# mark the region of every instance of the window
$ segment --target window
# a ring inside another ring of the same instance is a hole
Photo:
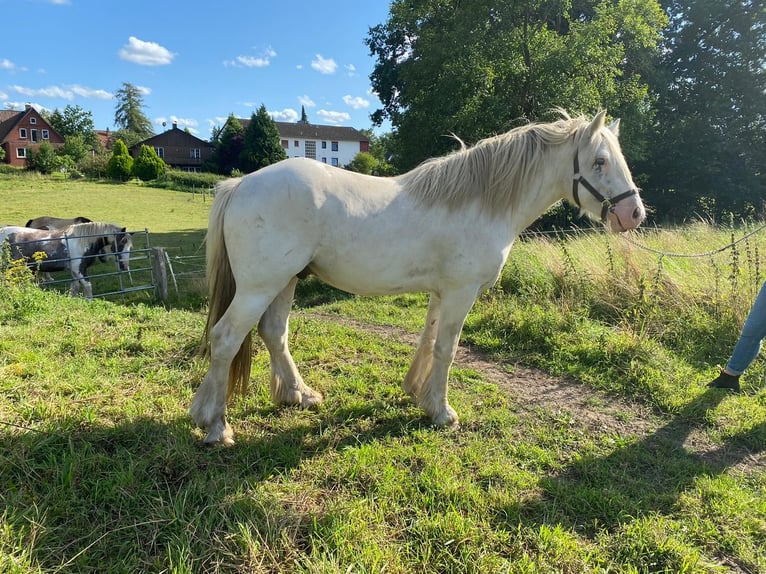
[[[43,129],[42,132],[42,139],[44,140],[48,140],[50,139],[49,134],[49,130],[45,129]]]
[[[31,125],[35,125],[36,123],[36,119],[35,117],[31,117],[29,118],[29,122]]]
[[[25,128],[19,128],[19,138],[22,139],[27,139],[27,129]]]
[[[316,142],[307,140],[305,143],[305,151],[304,156],[311,159],[316,159]]]
[[[322,163],[326,163],[325,164],[327,163],[327,159],[326,157],[322,157],[321,159]]]
[[[300,144],[299,140],[294,140],[294,147],[298,148]]]
[[[327,149],[327,143],[326,141],[322,141],[321,144],[321,148],[323,149]]]
[[[164,147],[156,147],[155,150],[156,153],[159,158],[164,158]]]
[[[281,144],[284,149],[287,149],[289,146],[289,141],[285,139],[283,139],[282,141],[281,139]]]
[[[36,129],[32,129],[30,134],[31,136],[31,141],[34,142],[38,142],[38,130]]]
[[[16,149],[16,157],[21,159],[26,158],[26,148],[21,147]]]
[[[331,165],[337,167],[339,166],[338,158],[334,157],[332,158],[331,159]]]
[[[190,151],[190,157],[197,160],[201,159],[201,150],[198,148],[192,148]]]
[[[331,144],[331,151],[338,151],[338,143],[337,141],[333,141]]]

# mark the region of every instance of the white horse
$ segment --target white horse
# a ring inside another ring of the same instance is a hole
[[[190,411],[193,422],[207,431],[205,443],[233,444],[233,433],[226,419],[226,402],[233,391],[244,391],[250,376],[251,331],[255,324],[271,357],[271,398],[276,403],[311,407],[322,401],[322,396],[304,383],[288,349],[288,319],[298,278],[313,273],[328,284],[349,292],[368,295],[430,292],[425,328],[402,386],[438,426],[457,426],[458,416],[446,399],[448,376],[464,321],[477,296],[496,282],[516,237],[551,205],[563,199],[572,201],[588,214],[597,216],[614,232],[638,227],[646,214],[618,142],[618,120],[606,127],[604,111],[591,119],[567,117],[552,123],[527,125],[440,158],[433,159],[398,177],[382,178],[358,174],[303,158],[285,160],[242,178],[223,181],[217,189],[207,233],[207,266],[209,309],[203,345],[210,356],[210,367],[195,395]]]
[[[71,296],[77,296],[81,289],[85,298],[92,298],[92,286],[86,270],[100,257],[100,253],[107,248],[111,249],[117,259],[118,266],[121,271],[129,271],[129,259],[132,246],[132,234],[116,224],[99,222],[90,222],[70,225],[63,228],[52,230],[13,226],[0,227],[0,246],[4,242],[8,242],[11,259],[23,259],[28,266],[44,273],[69,269],[72,275]],[[40,260],[36,259],[36,253],[43,253],[44,257]]]

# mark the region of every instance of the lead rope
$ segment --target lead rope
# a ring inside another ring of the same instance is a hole
[[[732,248],[739,243],[758,233],[766,229],[766,223],[739,239],[719,248],[703,253],[687,254],[668,252],[652,248],[639,242],[629,238],[625,233],[621,236],[626,242],[637,247],[661,256],[667,257],[688,258],[699,258],[708,257]]]

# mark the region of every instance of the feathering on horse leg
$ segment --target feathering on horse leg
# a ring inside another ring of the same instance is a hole
[[[432,294],[430,298],[426,320],[414,357],[402,384],[404,391],[418,403],[424,383],[431,374],[433,359],[433,353],[439,319],[441,299],[437,294]]]
[[[236,363],[244,362],[249,366],[250,348],[240,350],[243,343],[249,341],[248,335],[270,302],[270,297],[240,296],[236,294],[230,305],[219,321],[210,329],[210,365],[202,383],[195,394],[190,410],[191,417],[195,424],[208,431],[203,442],[211,444],[220,442],[227,446],[233,444],[232,431],[226,420],[226,404],[231,371],[237,372],[243,377],[249,377],[249,368],[243,368]]]
[[[271,374],[270,389],[272,401],[277,405],[299,405],[305,408],[310,408],[320,403],[323,399],[322,395],[304,383],[300,374],[289,351],[288,340],[289,314],[291,310],[294,292],[298,279],[294,276],[288,284],[272,302],[260,320],[258,326],[258,332],[265,344],[270,355]]]

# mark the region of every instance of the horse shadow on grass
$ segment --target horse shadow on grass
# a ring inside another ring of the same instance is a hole
[[[543,494],[539,497],[502,508],[495,519],[505,528],[520,522],[557,525],[594,537],[602,530],[614,532],[620,525],[642,517],[672,513],[684,492],[693,487],[698,479],[707,476],[714,477],[738,465],[747,464],[766,448],[766,423],[760,423],[728,439],[720,447],[700,446],[696,432],[703,430],[705,413],[714,409],[727,395],[726,391],[710,388],[688,404],[671,420],[645,437],[626,446],[618,447],[608,455],[585,455],[558,472],[544,477],[538,482]]]
[[[414,420],[405,414],[386,413],[362,429],[356,427],[339,438],[323,431],[330,425],[344,424],[328,414],[314,413],[280,426],[280,412],[263,408],[275,419],[263,432],[239,433],[235,448],[205,447],[186,416],[164,421],[142,416],[119,425],[83,427],[81,420],[60,419],[43,430],[24,430],[9,424],[0,427],[0,514],[6,527],[6,549],[17,548],[19,555],[8,558],[45,571],[79,571],[130,572],[163,570],[178,549],[187,549],[195,571],[211,571],[224,556],[241,556],[242,527],[277,546],[284,529],[310,530],[314,516],[285,499],[286,495],[268,486],[312,459],[332,450],[411,433]],[[363,418],[370,414],[362,406],[357,412],[347,408],[346,417]]]

